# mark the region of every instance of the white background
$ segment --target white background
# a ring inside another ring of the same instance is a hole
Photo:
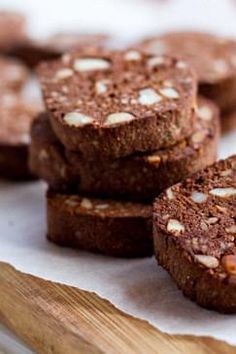
[[[178,28],[197,28],[203,30],[207,30],[230,35],[236,35],[236,0],[144,0],[0,0],[0,8],[3,8],[23,11],[29,16],[31,31],[36,35],[43,35],[56,30],[70,29],[91,31],[96,30],[105,30],[123,37],[141,36],[153,32],[168,30]]]

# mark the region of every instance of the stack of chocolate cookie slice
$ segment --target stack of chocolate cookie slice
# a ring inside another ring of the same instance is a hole
[[[197,81],[191,68],[185,61],[169,57],[148,55],[136,50],[109,52],[104,50],[90,49],[83,52],[66,54],[61,59],[41,64],[38,70],[46,111],[35,120],[32,127],[30,155],[30,165],[33,172],[50,184],[47,196],[48,220],[48,238],[58,244],[116,256],[132,257],[137,256],[147,256],[153,253],[151,230],[152,209],[151,205],[153,198],[166,188],[215,161],[219,134],[219,118],[217,108],[207,100],[197,99]]]

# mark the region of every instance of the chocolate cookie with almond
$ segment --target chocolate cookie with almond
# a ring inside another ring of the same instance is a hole
[[[97,253],[102,253],[110,256],[131,258],[132,257],[141,257],[150,256],[153,254],[152,231],[152,206],[143,204],[127,202],[121,202],[110,200],[103,200],[83,198],[77,195],[69,195],[57,193],[49,190],[47,194],[47,209],[48,231],[47,236],[49,240],[61,246],[70,247]]]
[[[187,179],[183,182],[175,185],[170,188],[155,200],[153,217],[155,254],[159,264],[163,266],[170,274],[178,286],[186,296],[195,301],[201,306],[221,312],[230,313],[236,313],[236,247],[235,243],[236,231],[236,155],[220,161]]]
[[[138,44],[138,47],[146,52],[161,56],[166,55],[180,55],[189,62],[196,71],[199,83],[199,93],[215,101],[220,108],[222,112],[236,109],[236,41],[206,33],[194,32],[172,32],[155,37],[149,38]],[[185,59],[182,63],[184,66]]]
[[[91,50],[66,55],[60,60],[41,64],[38,71],[45,103],[54,132],[67,149],[79,152],[90,161],[98,158],[118,158],[138,152],[150,151],[171,146],[191,134],[196,117],[193,113],[196,107],[196,92],[197,88],[195,76],[187,65],[183,68],[178,59],[170,57],[157,57],[136,51],[114,51]]]

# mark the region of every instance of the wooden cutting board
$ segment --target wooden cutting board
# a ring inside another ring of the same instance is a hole
[[[225,343],[210,338],[178,335],[173,336],[165,334],[157,330],[146,322],[127,315],[117,309],[107,301],[94,294],[72,287],[61,285],[18,272],[12,267],[7,264],[0,262],[0,321],[13,331],[21,338],[37,353],[50,354],[54,353],[63,354],[85,353],[134,354],[190,354],[209,354],[236,353],[236,348]]]

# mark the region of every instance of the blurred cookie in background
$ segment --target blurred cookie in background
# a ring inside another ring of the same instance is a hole
[[[221,129],[223,133],[227,133],[235,129],[236,129],[236,110],[232,110],[234,111],[229,111],[227,114],[227,112],[222,115],[221,120]]]
[[[26,82],[29,77],[29,73],[27,68],[19,61],[18,60],[5,57],[0,57],[0,92],[8,90],[19,91],[22,89]]]
[[[220,37],[210,34],[195,32],[173,32],[150,38],[148,38],[137,45],[146,52],[158,55],[159,56],[169,54],[182,56],[184,59],[182,63],[183,68],[186,65],[185,60],[191,64],[195,70],[198,76],[200,94],[215,101],[221,110],[222,116],[236,111],[236,41],[229,39]]]
[[[1,125],[0,134],[0,178],[3,178],[13,180],[29,180],[34,178],[28,168],[28,148],[30,141],[30,136],[29,134],[31,123],[39,111],[41,107],[37,104],[30,103],[23,100],[21,96],[12,92],[0,94],[0,127]]]
[[[0,11],[0,53],[5,53],[10,50],[11,50],[20,43],[25,40],[27,36],[26,31],[26,20],[23,14],[17,12],[5,11]]]
[[[43,40],[29,39],[24,42],[20,44],[9,52],[9,54],[19,58],[28,66],[31,68],[33,68],[42,61],[46,60],[50,60],[58,58],[66,52],[75,51],[83,49],[87,47],[104,48],[109,39],[109,36],[104,34],[87,34],[68,32],[66,33],[58,33],[47,38]]]

